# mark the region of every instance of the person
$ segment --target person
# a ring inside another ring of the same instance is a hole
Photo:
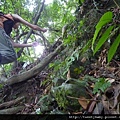
[[[13,27],[15,29],[17,29],[20,24],[21,23],[33,29],[34,30],[40,31],[44,33],[45,31],[46,33],[47,29],[42,28],[37,25],[32,24],[25,20],[17,14],[5,14],[1,12],[0,13],[0,64],[7,64],[12,62],[16,60],[17,59],[17,55],[14,49],[15,48],[21,48],[28,47],[32,47],[34,43],[28,44],[22,44],[16,43],[11,39],[10,35],[12,31]]]

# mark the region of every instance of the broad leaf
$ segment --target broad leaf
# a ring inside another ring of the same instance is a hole
[[[113,14],[111,13],[113,12],[106,12],[101,18],[97,25],[96,26],[96,31],[95,31],[92,43],[92,48],[93,50],[93,46],[97,37],[99,32],[104,25],[112,21]]]
[[[99,40],[96,47],[95,46],[94,55],[98,50],[105,42],[109,37],[109,35],[111,31],[113,28],[113,26],[110,26],[104,33],[100,39]]]
[[[101,18],[97,25],[96,24],[96,29],[99,28],[100,28],[106,24],[112,21],[113,13],[111,12],[106,12]]]
[[[108,62],[110,62],[114,55],[120,43],[120,34],[119,34],[110,48],[108,52]]]

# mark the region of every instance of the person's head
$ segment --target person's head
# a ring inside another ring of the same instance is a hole
[[[13,27],[14,29],[18,29],[18,28],[20,24],[19,22],[16,22]]]

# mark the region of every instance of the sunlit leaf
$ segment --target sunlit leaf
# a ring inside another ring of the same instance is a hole
[[[54,63],[50,63],[49,65],[49,69],[50,68],[54,67],[55,64]]]

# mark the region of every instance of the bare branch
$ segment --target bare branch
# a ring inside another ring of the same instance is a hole
[[[37,23],[42,11],[43,11],[44,4],[45,0],[43,0],[42,7],[41,5],[36,16],[33,24],[37,24]],[[27,41],[31,35],[33,30],[31,29],[28,34],[24,42],[25,43],[27,43]],[[21,48],[17,54],[19,59],[19,57],[20,57],[24,49],[25,48]]]

